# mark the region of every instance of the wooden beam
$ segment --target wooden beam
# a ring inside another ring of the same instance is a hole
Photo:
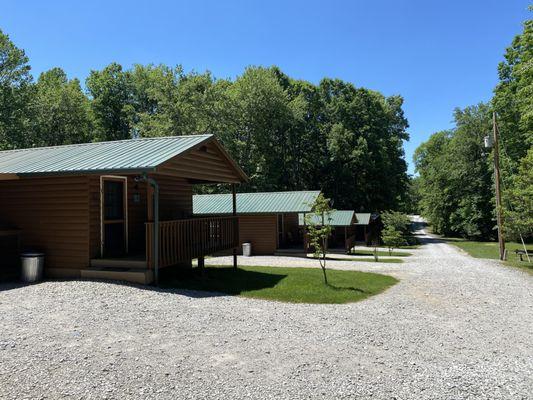
[[[232,214],[235,218],[237,216],[237,212],[236,191],[236,185],[232,183]],[[234,269],[237,269],[237,247],[233,247],[233,265]],[[239,235],[238,234],[238,224],[234,224],[234,230],[236,230],[235,234]]]
[[[0,181],[11,180],[16,180],[21,178],[16,174],[6,173],[0,173]]]

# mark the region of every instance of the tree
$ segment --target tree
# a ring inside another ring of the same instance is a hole
[[[217,79],[209,72],[185,72],[181,66],[139,65],[126,69],[116,62],[100,70],[91,71],[86,80],[86,92],[84,96],[76,79],[69,80],[60,68],[55,68],[41,75],[35,85],[29,73],[28,61],[23,51],[15,47],[6,35],[0,35],[0,147],[5,148],[25,147],[92,141],[115,140],[144,137],[213,133],[221,140],[231,155],[250,177],[249,183],[240,186],[240,190],[253,191],[297,190],[322,190],[338,207],[368,211],[401,207],[406,202],[408,179],[402,144],[408,137],[406,130],[408,125],[403,113],[403,99],[399,96],[385,97],[380,93],[337,79],[323,78],[319,84],[293,79],[276,67],[250,67],[234,79]],[[226,189],[223,185],[194,190],[214,192]]]
[[[91,71],[86,81],[86,85],[91,98],[91,107],[94,117],[96,129],[95,135],[97,140],[113,140],[128,139],[133,136],[132,126],[135,118],[135,111],[133,103],[133,90],[130,73],[122,70],[122,66],[116,63],[112,63],[106,67],[101,71]]]
[[[492,157],[482,145],[484,136],[492,134],[491,113],[496,110],[500,135],[500,160],[503,189],[503,205],[508,234],[516,238],[517,230],[527,232],[529,217],[527,195],[530,191],[531,182],[524,173],[524,165],[529,166],[528,153],[533,146],[533,76],[532,72],[533,52],[533,20],[527,20],[523,32],[515,38],[505,54],[505,61],[500,64],[498,69],[500,81],[496,87],[491,104],[480,104],[462,109],[456,109],[454,115],[455,127],[452,131],[436,133],[416,150],[414,157],[417,171],[420,175],[421,213],[427,217],[436,232],[476,239],[493,239],[495,235],[495,209],[493,187],[494,183]]]
[[[32,145],[25,133],[28,119],[28,99],[30,95],[32,78],[30,74],[30,67],[28,63],[28,59],[23,50],[16,47],[11,41],[7,35],[0,30],[0,149],[8,149],[20,147],[27,147]]]
[[[382,240],[386,247],[387,246],[389,251],[389,255],[392,255],[392,250],[401,246],[402,245],[407,244],[402,233],[394,228],[394,226],[386,226],[382,232]]]
[[[90,114],[90,106],[89,99],[85,96],[77,79],[68,80],[63,70],[59,68],[54,68],[41,74],[35,86],[30,102],[31,116],[31,133],[33,137],[33,144],[40,146],[52,146],[66,144],[87,142],[92,140],[91,133],[92,122]]]
[[[418,147],[414,156],[416,170],[420,175],[421,213],[428,219],[437,233],[480,239],[491,238],[494,234],[493,228],[494,224],[492,184],[492,164],[483,146],[483,137],[491,131],[490,108],[485,104],[455,110],[455,128],[449,131],[435,133],[429,140]]]
[[[507,205],[505,212],[505,222],[506,236],[513,240],[519,240],[521,236],[528,239],[533,233],[533,148],[530,148],[525,157],[521,160],[517,174],[513,177],[512,184],[509,189],[505,191],[504,204]]]
[[[411,235],[410,228],[411,222],[408,216],[400,212],[394,211],[390,211],[381,213],[381,217],[384,227],[382,231],[382,241],[389,249],[389,254],[392,254],[393,248],[398,248],[399,246],[407,244]]]
[[[251,179],[247,189],[258,190],[275,190],[287,185],[284,172],[286,168],[287,152],[287,131],[291,123],[291,112],[287,93],[280,84],[277,75],[273,69],[258,67],[246,68],[244,73],[228,88],[229,104],[233,112],[232,118],[235,124],[235,130],[228,135],[223,135],[223,142],[228,144],[229,149]]]
[[[421,192],[420,176],[414,177],[410,176],[408,181],[407,192],[404,198],[402,203],[400,205],[400,209],[404,212],[411,214],[420,214]]]
[[[333,228],[330,224],[331,218],[331,214],[334,210],[330,206],[330,201],[321,194],[317,198],[313,207],[311,214],[307,214],[305,219],[309,241],[314,250],[314,257],[318,259],[322,270],[325,284],[328,285],[326,270],[326,262],[327,246],[328,240],[331,235]]]
[[[506,173],[515,173],[519,162],[526,155],[527,151],[533,144],[533,77],[532,73],[533,53],[533,19],[525,21],[523,32],[515,37],[511,45],[505,52],[505,60],[499,65],[498,70],[500,81],[494,91],[492,102],[499,119],[500,139],[502,146],[505,150],[504,156],[509,164]]]

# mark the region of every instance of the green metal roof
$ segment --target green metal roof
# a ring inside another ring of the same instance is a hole
[[[355,213],[356,219],[357,220],[356,225],[369,225],[371,217],[371,213]]]
[[[239,193],[237,193],[237,212],[240,214],[258,214],[277,213],[300,212],[309,212],[321,191],[288,191],[286,192]],[[193,213],[205,215],[218,214],[228,214],[232,213],[232,194],[210,194],[206,195],[193,195]]]
[[[329,220],[329,225],[334,226],[351,226],[354,221],[354,210],[335,210],[330,213]],[[320,215],[314,213],[310,213],[309,216],[315,224],[320,224],[322,221]],[[304,214],[300,212],[299,217],[299,225],[302,226],[304,225]]]
[[[185,136],[147,138],[113,141],[109,142],[99,142],[48,147],[22,149],[5,151],[0,151],[0,174],[14,174],[22,176],[28,176],[48,174],[79,173],[94,173],[108,171],[147,171],[152,170],[160,164],[186,151],[203,142],[211,139],[214,135],[193,135]]]

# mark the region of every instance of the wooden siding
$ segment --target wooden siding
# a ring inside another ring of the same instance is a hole
[[[257,255],[272,254],[276,251],[277,245],[277,215],[247,215],[245,216],[239,216],[239,240],[240,244],[247,242],[252,243],[252,254]],[[241,247],[241,254],[242,252],[242,245]]]
[[[141,254],[145,252],[145,222],[149,222],[148,211],[148,186],[146,182],[135,182],[134,176],[128,176],[128,220],[129,254]],[[160,189],[160,220],[171,220],[191,217],[192,212],[192,186],[186,179],[163,175],[150,175],[158,182]],[[91,258],[96,258],[100,256],[100,176],[89,176],[90,184],[90,250]],[[139,193],[140,201],[135,204],[134,199],[134,193]]]
[[[76,275],[76,270],[84,268],[89,264],[89,198],[88,194],[89,182],[87,176],[73,176],[69,177],[25,178],[17,180],[0,182],[0,221],[7,223],[21,229],[21,243],[23,249],[36,249],[46,253],[45,264],[46,269],[64,269],[66,273],[58,275],[69,276]]]
[[[155,179],[159,186],[160,194],[160,220],[174,220],[188,218],[192,216],[192,184],[185,179],[169,176],[155,174],[151,176]]]
[[[157,173],[162,174],[176,176],[200,181],[211,182],[220,182],[237,183],[242,181],[227,159],[213,143],[207,143],[199,148],[188,153],[166,162],[157,168]]]

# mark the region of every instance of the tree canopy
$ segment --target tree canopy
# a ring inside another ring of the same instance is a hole
[[[396,208],[405,202],[408,179],[402,144],[408,139],[408,124],[403,112],[402,96],[387,96],[339,79],[324,78],[318,84],[290,78],[277,67],[249,67],[234,79],[217,79],[209,72],[185,72],[181,66],[171,67],[163,65],[134,65],[131,69],[114,62],[100,70],[90,71],[83,88],[78,79],[69,79],[61,68],[54,68],[41,74],[35,82],[31,76],[27,57],[2,32],[0,39],[0,78],[0,145],[3,149],[144,137],[210,133],[217,135],[237,162],[250,177],[250,182],[240,187],[240,191],[262,191],[320,189],[333,200],[336,208],[347,208],[369,212]],[[215,186],[201,190],[224,190]]]
[[[492,102],[455,110],[455,128],[449,131],[435,133],[415,151],[414,158],[417,171],[420,175],[419,184],[420,205],[422,212],[432,223],[436,232],[480,239],[490,239],[496,236],[493,161],[492,151],[483,147],[483,136],[492,136],[492,113],[496,112],[500,136],[500,160],[502,175],[503,205],[507,230],[514,239],[520,234],[529,237],[532,233],[533,209],[531,199],[531,188],[533,184],[530,171],[533,140],[533,20],[527,20],[523,32],[515,38],[505,53],[504,60],[498,68],[500,82],[496,85]]]

